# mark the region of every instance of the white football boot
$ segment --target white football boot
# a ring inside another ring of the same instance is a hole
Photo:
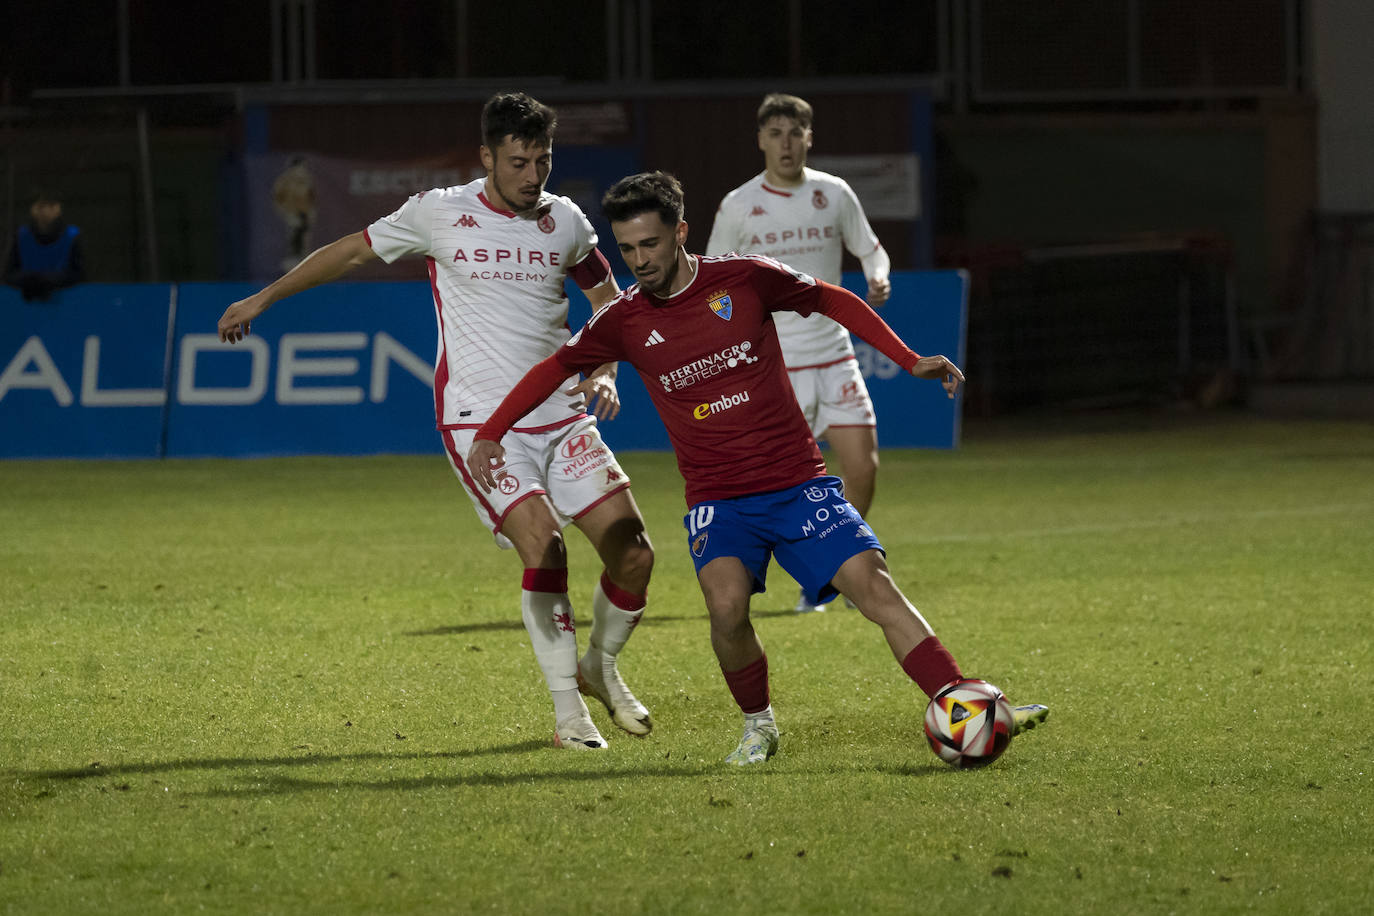
[[[810,613],[817,613],[826,611],[828,604],[824,603],[820,604],[811,604],[807,600],[804,592],[801,592],[794,610],[797,614]]]
[[[562,749],[585,750],[606,750],[607,743],[596,727],[587,713],[583,711],[561,721],[557,724],[553,740],[554,747]]]
[[[1032,729],[1047,720],[1049,710],[1047,706],[1040,704],[1032,704],[1012,707],[1014,725],[1013,736]]]
[[[744,766],[766,762],[777,750],[779,742],[779,734],[776,724],[763,721],[746,720],[742,736],[736,749],[727,756],[724,762]]]
[[[613,660],[610,661],[610,672],[608,676],[602,665],[584,665],[585,657],[579,661],[577,672],[578,689],[584,694],[600,700],[610,714],[615,725],[633,736],[640,737],[648,735],[653,728],[649,711],[639,702],[623,681]]]

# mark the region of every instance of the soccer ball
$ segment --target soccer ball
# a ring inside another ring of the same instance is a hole
[[[1014,730],[1014,721],[1011,706],[997,687],[980,679],[965,678],[952,682],[937,692],[928,705],[924,718],[924,731],[932,750],[944,761],[958,768],[967,769],[985,766],[996,760],[1008,747]]]

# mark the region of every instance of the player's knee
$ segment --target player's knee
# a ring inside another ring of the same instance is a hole
[[[733,642],[745,637],[753,630],[749,620],[747,602],[742,606],[735,602],[727,602],[714,605],[708,602],[708,611],[713,639]]]
[[[748,616],[749,608],[749,593],[732,586],[709,585],[703,582],[703,593],[713,634],[730,638],[740,632],[750,628]]]
[[[876,474],[879,464],[879,459],[877,451],[860,451],[850,457],[845,469],[847,479],[852,480],[861,480],[871,483]]]
[[[641,594],[646,590],[652,571],[655,557],[653,548],[646,537],[639,537],[624,547],[614,559],[614,568],[607,568],[612,581],[629,591]]]
[[[536,566],[545,568],[566,567],[567,563],[566,545],[561,531],[556,528],[540,528],[528,529],[508,535],[527,567]]]

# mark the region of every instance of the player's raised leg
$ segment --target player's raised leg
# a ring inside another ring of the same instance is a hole
[[[749,618],[749,604],[753,581],[752,575],[740,560],[734,557],[724,556],[712,560],[698,571],[698,577],[710,618],[711,642],[727,684],[744,717],[743,731],[738,747],[725,758],[728,763],[747,765],[765,762],[778,748],[779,734],[770,701],[767,657]]]
[[[551,506],[542,495],[528,498],[515,505],[506,516],[500,532],[514,544],[525,567],[522,582],[522,618],[554,703],[555,711],[555,747],[575,749],[605,749],[606,742],[593,723],[580,694],[577,681],[577,644],[574,612],[568,595],[566,549],[560,527]]]
[[[646,603],[648,585],[654,561],[653,549],[630,491],[626,489],[612,495],[575,520],[597,551],[605,567],[593,595],[593,623],[588,649],[578,663],[577,682],[582,692],[601,701],[617,726],[632,735],[645,736],[653,729],[649,711],[632,693],[619,672],[618,657],[641,619]]]
[[[842,565],[832,581],[839,590],[854,601],[863,615],[881,627],[892,651],[906,673],[928,697],[934,696],[942,687],[964,676],[956,661],[935,635],[930,625],[894,584],[881,552],[869,550],[852,557]],[[1013,707],[1017,734],[1046,720],[1049,707],[1038,704]]]

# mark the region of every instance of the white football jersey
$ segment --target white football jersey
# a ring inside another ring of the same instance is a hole
[[[451,429],[480,426],[530,368],[555,352],[569,337],[564,277],[572,276],[580,288],[589,289],[610,278],[609,265],[596,249],[596,232],[580,209],[568,198],[545,193],[536,211],[526,216],[495,208],[484,195],[485,178],[464,185],[428,191],[410,197],[398,210],[365,229],[366,242],[388,264],[404,254],[425,254],[436,311],[438,334],[434,389],[438,427]],[[573,420],[583,414],[582,398],[567,397],[561,389],[519,422],[516,431],[539,430]]]
[[[819,279],[838,285],[841,279],[842,246],[860,259],[873,253],[880,245],[851,187],[840,177],[805,167],[801,186],[782,189],[765,184],[763,172],[726,195],[720,204],[706,248],[708,256],[733,252],[764,254]],[[778,312],[773,315],[787,367],[800,368],[822,365],[853,356],[853,347],[845,329],[824,315],[803,316],[789,312]]]

